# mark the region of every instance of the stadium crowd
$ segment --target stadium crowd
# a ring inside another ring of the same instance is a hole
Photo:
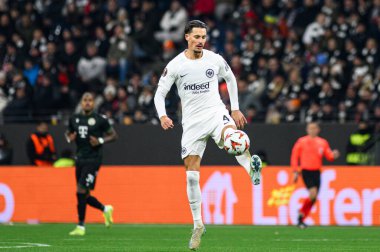
[[[116,124],[158,123],[153,103],[153,96],[161,72],[166,63],[185,47],[183,39],[183,27],[189,19],[202,19],[210,27],[207,48],[221,54],[229,63],[238,80],[240,105],[249,122],[277,123],[282,122],[306,122],[314,120],[325,122],[371,121],[380,123],[380,59],[378,42],[380,38],[380,0],[278,0],[243,0],[239,1],[227,0],[159,1],[147,0],[0,0],[0,111],[3,122],[29,122],[42,119],[49,119],[55,123],[64,120],[75,111],[81,94],[86,91],[97,93],[97,110],[109,116]],[[167,111],[177,123],[181,117],[179,100],[173,87],[167,98]],[[227,84],[220,82],[221,98],[228,104]]]

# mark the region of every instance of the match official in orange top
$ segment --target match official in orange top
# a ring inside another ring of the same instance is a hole
[[[299,211],[298,224],[298,228],[306,228],[304,221],[316,200],[320,186],[320,169],[322,165],[323,157],[324,157],[329,161],[333,161],[339,157],[339,150],[331,150],[328,142],[323,138],[319,137],[320,128],[317,122],[312,122],[307,124],[306,130],[308,135],[299,138],[293,147],[291,155],[291,166],[294,172],[294,182],[297,183],[299,172],[301,171],[303,180],[309,192],[309,198],[306,199],[302,207]]]

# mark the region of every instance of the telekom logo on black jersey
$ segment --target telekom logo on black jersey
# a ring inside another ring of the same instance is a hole
[[[198,90],[202,90],[209,89],[209,82],[204,82],[206,83],[197,84],[193,83],[195,84],[185,84],[184,87],[185,90],[192,90],[190,91]]]

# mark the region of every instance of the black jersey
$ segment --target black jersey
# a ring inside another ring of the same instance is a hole
[[[97,138],[102,137],[107,133],[112,130],[112,128],[108,121],[106,117],[103,116],[96,113],[92,113],[88,115],[80,114],[76,114],[71,117],[69,121],[68,131],[71,133],[75,131],[77,135],[75,140],[77,147],[76,155],[78,160],[85,159],[96,159],[101,161],[102,157],[102,144],[94,147],[90,144],[90,136],[93,136]]]

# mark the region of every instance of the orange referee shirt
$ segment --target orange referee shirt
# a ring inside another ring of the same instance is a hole
[[[334,156],[328,142],[324,139],[320,137],[315,137],[313,138],[307,135],[298,139],[295,144],[292,150],[291,157],[291,166],[294,171],[298,171],[299,168],[307,170],[319,170],[322,165],[322,160],[324,156],[328,161],[334,161]]]

